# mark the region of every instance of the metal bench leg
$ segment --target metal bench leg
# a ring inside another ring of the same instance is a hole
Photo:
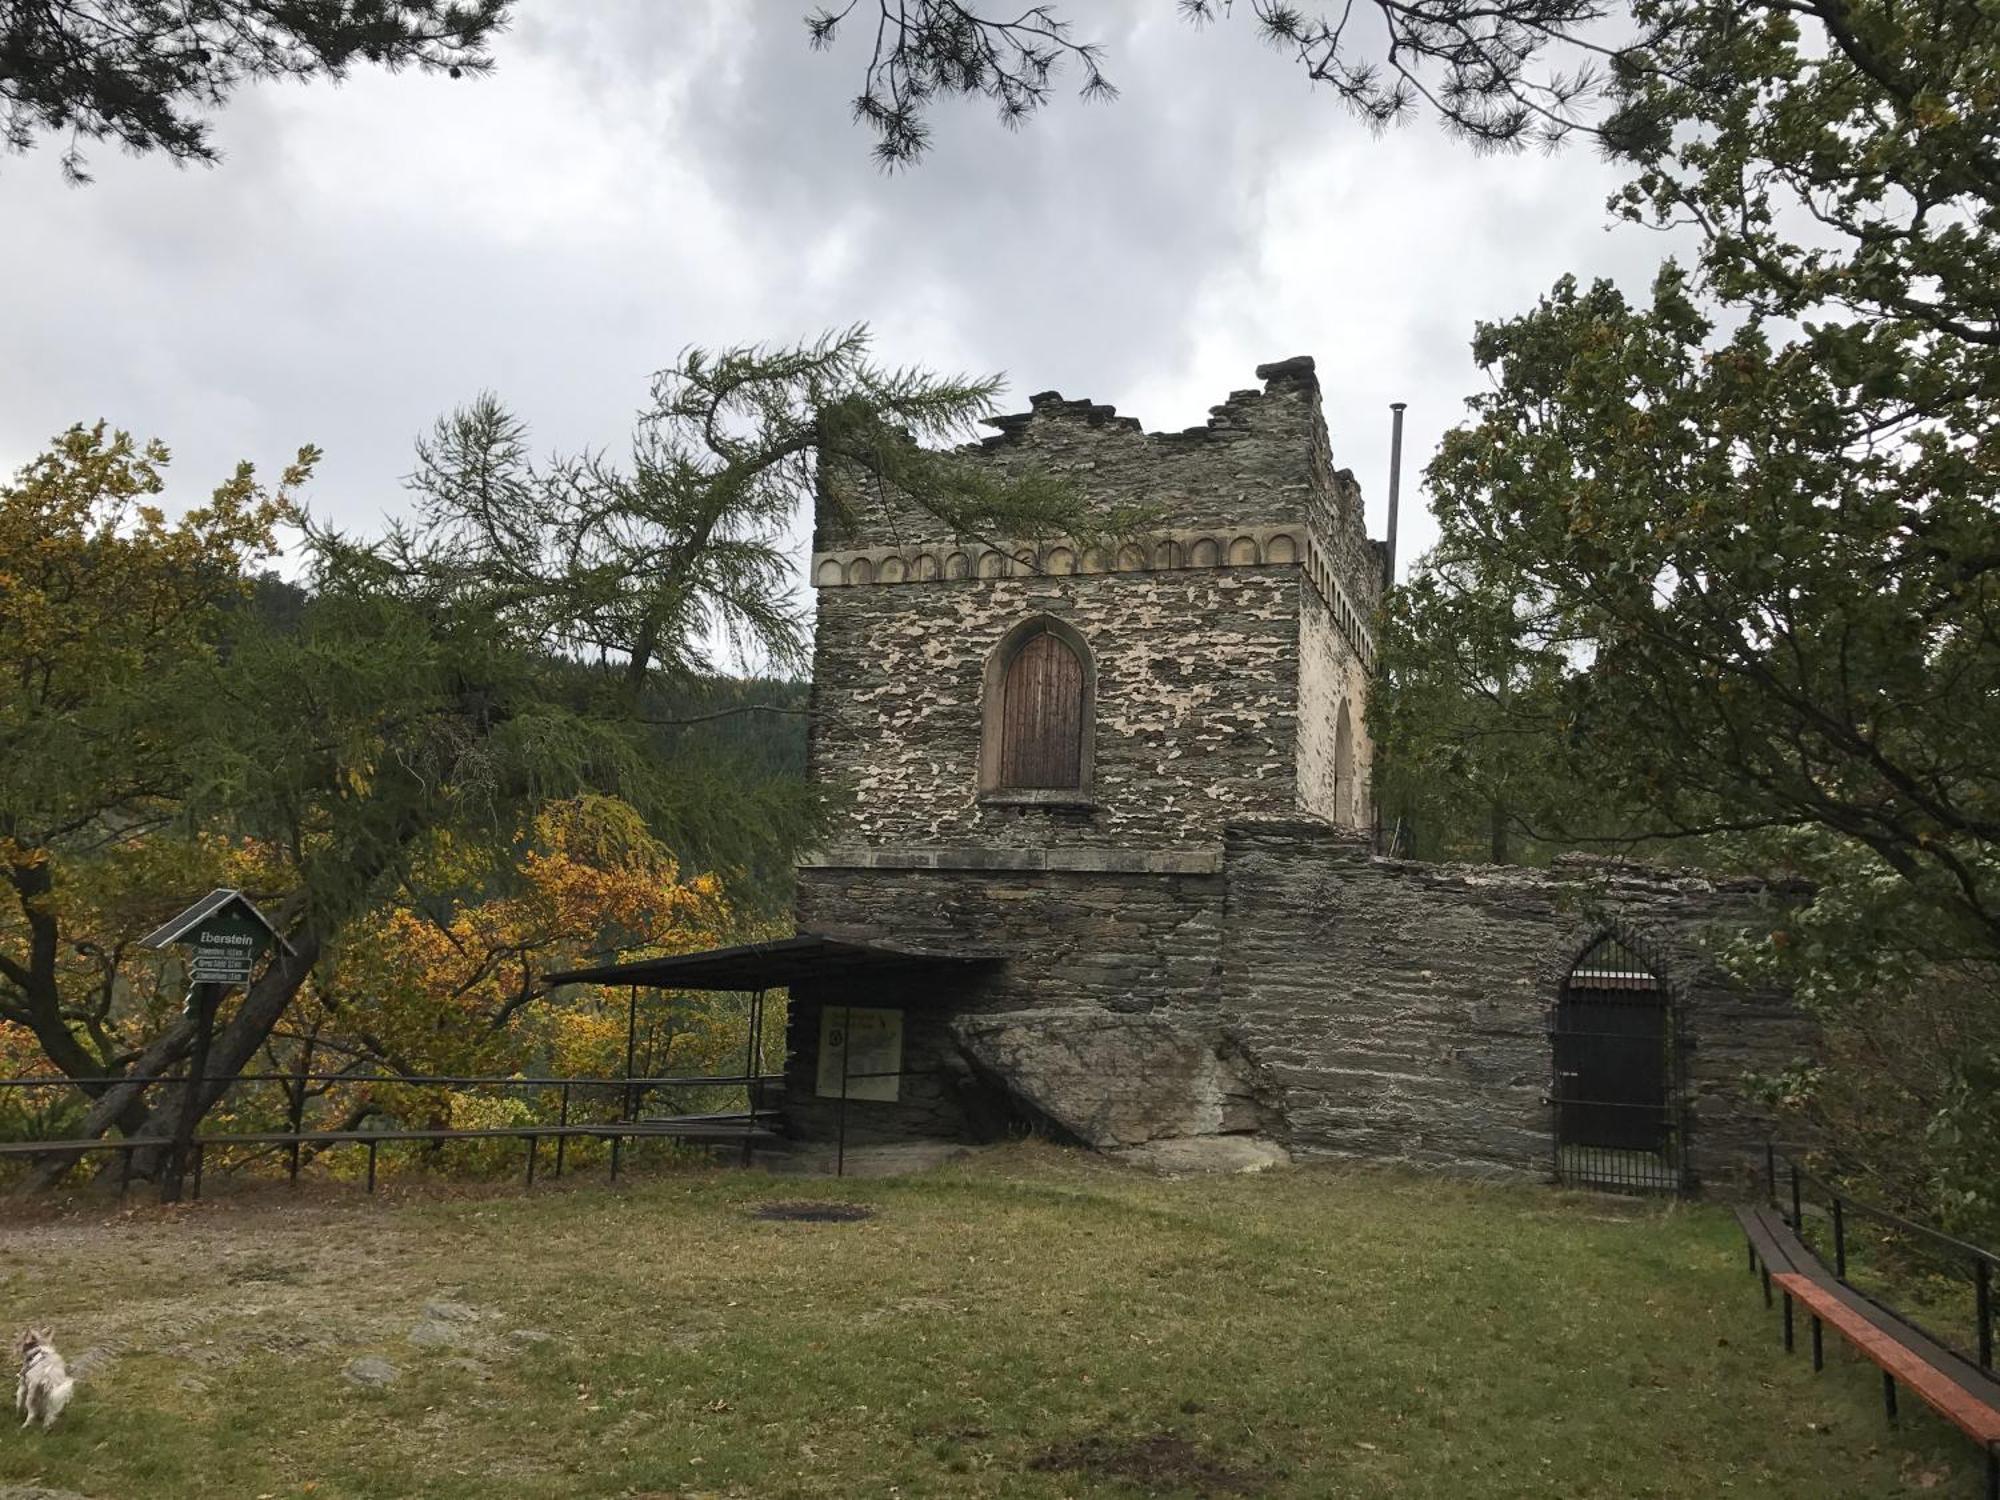
[[[1898,1415],[1896,1385],[1894,1378],[1886,1369],[1882,1374],[1884,1403],[1886,1416],[1891,1423],[1895,1423]]]
[[[2000,1500],[2000,1449],[1989,1444],[1986,1466],[1986,1500]]]
[[[1823,1330],[1821,1318],[1816,1314],[1811,1318],[1812,1350],[1813,1368],[1815,1372],[1822,1371],[1824,1366],[1823,1343]]]
[[[1767,1309],[1771,1307],[1773,1303],[1772,1283],[1768,1266],[1763,1266],[1761,1270],[1762,1289],[1764,1302]]]
[[[1783,1294],[1783,1347],[1787,1353],[1793,1352],[1795,1347],[1793,1299],[1788,1291]]]
[[[1758,1269],[1755,1245],[1746,1239],[1746,1249],[1748,1260],[1748,1269],[1754,1274]]]

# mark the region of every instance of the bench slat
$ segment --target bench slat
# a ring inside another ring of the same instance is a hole
[[[1789,1247],[1793,1237],[1789,1227],[1769,1208],[1761,1206],[1746,1206],[1735,1209],[1736,1216],[1759,1260],[1770,1273],[1794,1271],[1798,1267]]]
[[[1824,1322],[1838,1329],[1861,1353],[1897,1379],[1974,1440],[1988,1445],[2000,1441],[2000,1411],[1983,1401],[1815,1282],[1796,1272],[1776,1273],[1772,1280]]]

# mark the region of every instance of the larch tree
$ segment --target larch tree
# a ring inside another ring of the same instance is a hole
[[[657,379],[626,466],[593,456],[533,463],[523,426],[489,397],[444,420],[418,450],[414,515],[375,538],[354,538],[302,517],[307,597],[280,629],[212,601],[176,651],[173,680],[116,651],[134,596],[113,594],[82,563],[48,592],[93,595],[95,612],[61,642],[75,673],[63,698],[42,704],[38,612],[24,611],[11,672],[24,696],[0,709],[41,733],[47,777],[20,780],[8,836],[21,923],[0,935],[0,998],[46,1032],[45,1050],[64,1073],[125,1075],[97,1092],[79,1130],[143,1130],[180,1116],[180,1086],[147,1089],[185,1054],[193,1023],[177,1014],[107,1055],[71,1045],[89,986],[113,982],[73,957],[49,892],[72,884],[100,847],[137,837],[145,817],[254,848],[266,871],[257,890],[292,944],[221,1014],[198,1107],[204,1112],[256,1055],[351,924],[410,899],[440,847],[511,846],[549,803],[580,796],[617,799],[690,869],[728,869],[767,849],[792,850],[817,828],[817,807],[803,788],[734,780],[701,760],[660,756],[650,684],[712,675],[708,644],[727,639],[781,667],[801,660],[805,624],[790,597],[780,532],[814,498],[822,460],[920,499],[956,530],[1031,534],[1069,523],[1068,491],[1034,475],[1003,483],[943,451],[991,411],[998,384],[879,368],[861,330],[850,330],[798,348],[691,351]],[[79,453],[52,455],[5,494],[27,514],[56,496],[150,484],[71,439]],[[246,530],[212,589],[242,596],[244,549],[265,546],[283,501],[259,496],[245,471],[214,507],[182,524]],[[145,733],[120,739],[167,769],[109,767],[104,789],[78,799],[56,737],[69,736],[84,766],[109,731],[134,721]],[[23,520],[25,561],[40,555]],[[143,618],[179,618],[168,602]]]

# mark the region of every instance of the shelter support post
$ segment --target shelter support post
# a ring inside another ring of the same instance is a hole
[[[748,1117],[744,1134],[741,1158],[742,1165],[747,1167],[751,1164],[753,1139],[757,1126],[760,1105],[761,1039],[765,991],[759,988],[751,993],[747,1021],[745,1078]]]
[[[851,1046],[852,1006],[843,1006],[841,1060],[841,1074],[837,1136],[836,1177],[844,1177],[844,1167],[847,1126]]]
[[[633,985],[630,989],[628,1008],[628,1030],[625,1063],[625,1073],[626,1081],[624,1118],[628,1121],[635,1119],[637,1108],[635,1089],[632,1081],[635,1075],[636,1043],[636,1020],[638,993],[638,985]]]

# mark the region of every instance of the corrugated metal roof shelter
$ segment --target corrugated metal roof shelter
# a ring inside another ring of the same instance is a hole
[[[773,989],[788,989],[801,982],[898,976],[949,971],[963,972],[1000,962],[1001,955],[986,953],[921,953],[803,933],[784,939],[548,974],[549,983],[587,983],[630,986],[633,995],[628,1008],[627,1077],[633,1073],[637,1028],[637,999],[640,988],[734,991],[750,994],[744,1074],[748,1084],[744,1162],[750,1161],[750,1136],[763,1116],[761,1066],[764,993]],[[848,1048],[841,1048],[836,1173],[844,1173],[850,1081],[877,1075],[850,1075],[847,1069]],[[849,1022],[854,1008],[845,1005]]]
[[[997,963],[1001,955],[986,953],[939,954],[910,952],[878,945],[840,941],[813,934],[801,934],[786,939],[554,973],[547,976],[550,983],[584,983],[748,992],[785,988],[804,980],[850,977],[936,968],[958,968]]]

